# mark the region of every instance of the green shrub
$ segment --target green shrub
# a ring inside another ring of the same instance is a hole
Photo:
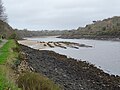
[[[14,33],[8,38],[11,39],[16,39],[16,34]]]
[[[32,71],[32,73],[28,72],[27,73],[20,75],[18,79],[18,87],[21,88],[23,89],[21,90],[60,90],[59,86],[58,86],[55,84],[50,80],[46,77],[37,73],[33,73]]]

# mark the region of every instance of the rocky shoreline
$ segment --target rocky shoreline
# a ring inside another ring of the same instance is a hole
[[[111,75],[108,74],[103,72],[103,71],[99,69],[93,65],[88,63],[84,61],[78,61],[74,59],[70,58],[68,58],[64,55],[61,55],[56,53],[52,51],[41,50],[43,51],[33,49],[23,45],[20,45],[22,52],[24,52],[26,55],[26,60],[29,66],[33,68],[35,72],[40,73],[41,73],[46,76],[52,80],[56,83],[62,86],[64,90],[120,90],[120,78],[119,76]]]

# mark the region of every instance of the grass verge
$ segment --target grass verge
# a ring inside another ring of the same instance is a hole
[[[18,53],[13,51],[13,48],[16,48],[17,46],[15,41],[13,40],[8,40],[8,42],[7,43],[3,45],[4,46],[0,48],[0,90],[21,90],[19,89],[18,89],[16,85],[14,85],[16,84],[12,82],[14,81],[9,78],[11,78],[10,73],[12,76],[11,72],[12,74],[11,70],[12,71],[9,65],[11,63],[12,63],[13,60],[17,57],[18,57]]]
[[[5,64],[7,60],[9,60],[18,56],[16,52],[13,52],[12,48],[18,47],[17,46],[14,40],[8,40],[8,41],[5,45],[4,44],[2,48],[0,48],[0,64]]]

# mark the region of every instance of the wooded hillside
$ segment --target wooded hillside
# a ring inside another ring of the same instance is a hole
[[[102,38],[120,38],[120,17],[116,16],[111,18],[110,18],[102,20],[101,22],[101,20],[95,21],[92,22],[94,23],[87,25],[85,26],[87,27],[80,27],[76,30],[73,30],[66,34],[64,34],[60,37],[65,38],[99,38],[97,39]]]

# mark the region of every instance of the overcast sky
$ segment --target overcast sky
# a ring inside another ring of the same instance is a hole
[[[71,29],[75,29],[81,26],[86,26],[84,25],[92,23],[93,20],[98,20],[114,16],[120,16],[120,0],[2,0],[6,9],[6,13],[8,14],[8,20],[10,25],[14,28],[23,29],[25,28],[33,30],[43,30],[47,29],[48,30],[53,29],[58,30]]]

